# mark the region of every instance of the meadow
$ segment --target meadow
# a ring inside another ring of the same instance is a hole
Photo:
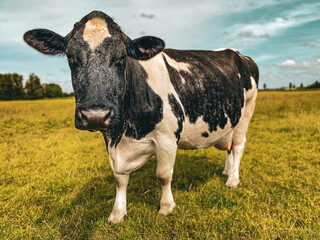
[[[141,169],[131,174],[128,189],[128,218],[119,225],[108,225],[107,220],[112,208],[115,196],[115,184],[102,135],[98,132],[93,133],[76,130],[74,126],[74,99],[0,102],[0,239],[176,239],[320,239],[320,92],[259,92],[256,110],[249,129],[246,146],[240,169],[241,186],[236,189],[229,189],[225,187],[226,178],[221,176],[225,161],[225,152],[213,148],[197,150],[178,150],[172,186],[177,207],[171,216],[163,217],[157,215],[161,194],[161,188],[155,177],[156,161],[154,157]]]

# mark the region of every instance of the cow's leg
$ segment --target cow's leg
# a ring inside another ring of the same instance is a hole
[[[129,179],[129,174],[118,174],[114,173],[114,175],[116,182],[116,199],[113,208],[112,212],[108,219],[108,223],[117,224],[123,221],[127,213],[126,208],[126,197],[127,187]]]
[[[226,159],[225,168],[222,174],[222,175],[227,176],[229,176],[231,173],[233,165],[233,153],[232,149],[227,151],[227,155]]]
[[[231,150],[233,157],[233,161],[231,170],[228,179],[226,183],[226,186],[230,188],[236,188],[239,184],[240,183],[239,176],[239,170],[240,162],[243,153],[246,140],[246,135],[249,124],[254,111],[257,94],[257,90],[253,90],[247,95],[247,99],[246,106],[244,112],[244,114],[239,123],[235,128],[232,140],[232,150]]]
[[[156,153],[157,159],[157,166],[156,175],[162,187],[162,197],[160,202],[160,206],[159,215],[163,215],[165,216],[171,213],[175,207],[176,206],[171,189],[171,184],[174,166],[177,148],[175,142],[173,142],[171,146],[165,149],[163,148],[157,149]]]
[[[240,135],[235,134],[233,137],[233,145],[231,153],[233,156],[233,161],[231,170],[228,176],[229,176],[227,182],[226,181],[226,186],[230,188],[236,188],[239,184],[240,183],[239,176],[239,170],[240,162],[243,152],[246,140],[246,139],[245,135]]]

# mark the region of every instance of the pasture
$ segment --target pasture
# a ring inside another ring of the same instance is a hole
[[[156,162],[154,157],[143,168],[131,174],[128,189],[128,218],[121,225],[108,225],[107,220],[113,205],[115,194],[115,184],[106,151],[104,140],[99,132],[91,133],[74,129],[74,99],[4,102],[0,102],[0,239],[277,239],[320,239],[320,92],[259,92],[256,110],[250,125],[244,154],[240,168],[241,187],[231,190],[225,187],[226,178],[221,176],[225,161],[225,152],[213,148],[198,150],[178,150],[172,187],[177,207],[171,216],[163,217],[157,215],[161,194],[161,188],[155,177]]]

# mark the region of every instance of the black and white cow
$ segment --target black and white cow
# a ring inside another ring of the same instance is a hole
[[[164,49],[164,42],[159,38],[147,36],[132,40],[122,32],[119,26],[108,16],[102,12],[94,11],[75,24],[73,29],[65,38],[47,29],[37,29],[26,32],[23,38],[28,44],[44,54],[57,55],[65,54],[68,58],[76,100],[75,125],[77,129],[93,131],[97,130],[101,131],[105,139],[111,165],[116,181],[117,192],[114,207],[108,221],[112,223],[120,223],[126,215],[126,191],[130,173],[144,165],[152,155],[156,155],[157,159],[156,175],[162,186],[163,193],[160,204],[159,215],[167,215],[173,211],[175,204],[171,190],[171,183],[177,148],[188,149],[207,148],[211,146],[227,151],[226,165],[223,174],[228,175],[227,187],[236,188],[239,183],[239,166],[244,148],[248,126],[254,110],[257,93],[257,87],[259,75],[257,65],[248,57],[243,56],[235,50],[230,49],[210,51]]]

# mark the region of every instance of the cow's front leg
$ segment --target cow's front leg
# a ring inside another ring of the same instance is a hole
[[[157,166],[156,175],[162,187],[162,197],[160,202],[160,206],[159,215],[161,215],[165,216],[171,213],[175,207],[176,206],[171,189],[171,184],[174,166],[176,154],[177,147],[172,147],[172,144],[171,147],[167,149],[158,149],[156,154],[157,158]]]
[[[126,199],[127,187],[129,179],[129,174],[120,174],[114,173],[114,175],[116,182],[116,197],[112,212],[108,219],[108,223],[117,224],[123,221],[127,213],[126,208]]]

